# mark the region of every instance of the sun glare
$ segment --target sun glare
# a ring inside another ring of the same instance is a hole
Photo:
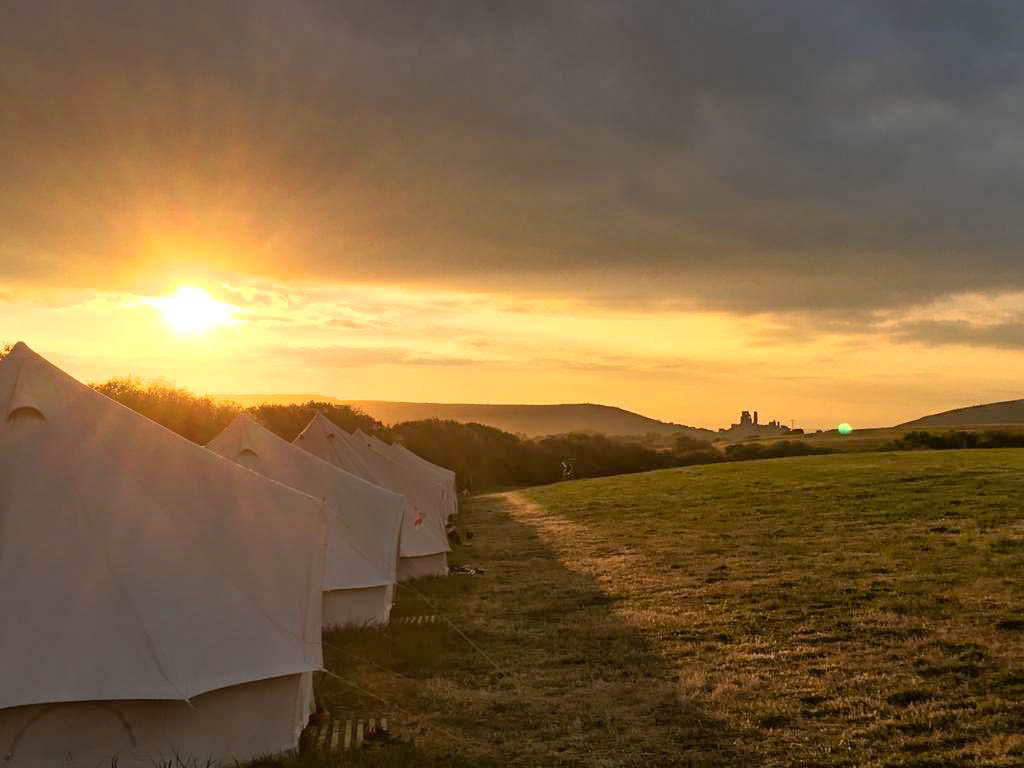
[[[216,301],[205,291],[199,288],[188,286],[178,288],[176,293],[171,296],[156,300],[154,304],[159,308],[167,324],[176,332],[182,334],[200,334],[230,322],[232,314],[231,306]]]

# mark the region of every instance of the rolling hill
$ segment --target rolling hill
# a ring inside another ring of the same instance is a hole
[[[915,420],[898,425],[899,428],[976,426],[1020,424],[1024,423],[1024,400],[1012,400],[960,408],[925,416]]]
[[[616,436],[636,436],[649,434],[668,435],[683,433],[710,440],[717,435],[713,431],[658,420],[616,407],[589,403],[541,405],[423,403],[364,400],[343,400],[312,394],[273,394],[269,395],[219,395],[219,399],[232,400],[246,406],[264,403],[286,404],[307,402],[311,400],[350,405],[387,424],[436,418],[461,422],[476,422],[530,437],[571,432],[590,432]]]
[[[251,407],[264,404],[281,405],[303,404],[309,402],[324,402],[339,405],[344,402],[336,398],[314,393],[257,394],[221,394],[209,395],[213,400],[228,402],[234,402],[245,407]]]

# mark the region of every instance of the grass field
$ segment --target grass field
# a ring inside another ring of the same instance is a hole
[[[848,454],[723,464],[567,483],[469,500],[461,518],[475,537],[452,558],[485,569],[483,575],[431,580],[402,589],[395,616],[443,612],[481,651],[445,624],[330,634],[327,664],[344,679],[322,679],[318,695],[335,716],[389,716],[408,744],[375,746],[341,764],[389,765],[644,766],[1024,766],[1024,449],[882,454]],[[303,765],[328,764],[307,753]]]

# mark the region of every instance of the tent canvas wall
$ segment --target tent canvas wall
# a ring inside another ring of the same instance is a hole
[[[395,444],[388,447],[397,460],[424,466],[435,472],[447,489],[451,500],[450,519],[458,512],[458,494],[457,477],[455,472],[432,463],[406,448],[400,444]]]
[[[286,441],[263,427],[246,414],[241,414],[207,445],[210,450],[276,481],[325,501],[328,518],[328,531],[324,575],[323,623],[325,627],[388,623],[397,578],[400,537],[405,505],[402,497],[359,478]]]
[[[125,700],[65,702],[0,709],[0,757],[12,768],[102,768],[136,766],[148,768],[182,758],[182,765],[206,766],[208,760],[227,765],[292,749],[298,744],[296,731],[308,720],[311,672],[301,676],[285,676],[235,685],[198,695],[187,701]]]
[[[430,462],[407,448],[403,445],[397,443],[389,446],[396,455],[409,461],[422,463],[424,465],[435,470],[439,476],[446,478],[449,485],[453,492],[457,492],[457,480],[456,473],[453,471]]]
[[[446,535],[446,526],[448,507],[445,496],[445,489],[435,476],[426,474],[418,468],[410,468],[379,452],[370,446],[366,440],[360,439],[342,429],[336,436],[349,445],[377,475],[401,490],[426,517],[428,523],[434,526]]]
[[[412,470],[425,475],[442,487],[445,507],[445,520],[450,521],[458,511],[458,499],[455,473],[428,461],[397,444],[389,444],[372,435],[368,435],[358,429],[351,435],[356,439],[361,440],[372,450]]]
[[[446,522],[448,518],[448,510],[443,487],[432,477],[425,477],[421,472],[402,465],[370,448],[365,442],[341,429],[337,434],[337,440],[347,444],[385,485],[399,491],[409,499],[418,513],[421,527],[436,530],[447,545]],[[405,571],[409,578],[430,574],[417,568],[407,567]],[[440,563],[421,562],[407,565],[428,566],[441,570]],[[447,557],[443,569],[447,570]]]
[[[401,490],[404,484],[394,473],[384,472],[382,467],[373,465],[342,438],[346,433],[321,414],[317,414],[295,440],[296,445],[313,454],[372,483],[403,495],[408,505],[403,521],[400,550],[399,579],[403,580],[430,575],[447,575],[447,533],[429,518],[424,511]]]
[[[19,343],[0,363],[0,649],[0,751],[11,766],[90,765],[116,757],[122,766],[182,758],[231,762],[295,747],[312,702],[311,672],[321,667],[320,618],[326,521],[322,502],[230,463],[81,384]]]

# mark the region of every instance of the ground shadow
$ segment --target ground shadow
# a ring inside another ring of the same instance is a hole
[[[462,515],[465,543],[454,549],[451,562],[473,566],[484,573],[423,580],[401,587],[391,626],[383,630],[335,632],[327,636],[327,666],[344,680],[325,678],[318,687],[320,701],[336,718],[389,714],[396,734],[416,741],[417,758],[408,765],[693,766],[739,766],[756,764],[753,755],[742,753],[727,723],[710,715],[704,692],[684,683],[637,627],[624,622],[617,610],[617,597],[606,592],[591,575],[568,568],[533,526],[521,521],[507,495],[471,499]],[[436,620],[405,621],[413,616],[438,616]]]

